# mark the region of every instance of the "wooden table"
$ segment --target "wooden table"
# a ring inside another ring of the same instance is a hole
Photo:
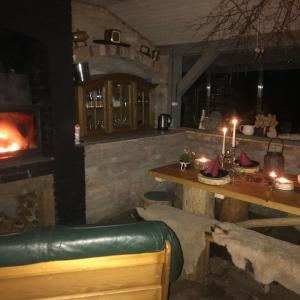
[[[299,184],[295,182],[295,191],[280,191],[271,189],[266,183],[262,173],[258,173],[254,175],[240,176],[234,179],[231,183],[221,186],[210,185],[199,182],[197,178],[199,170],[192,168],[181,171],[179,163],[153,169],[149,171],[150,175],[156,178],[171,181],[183,185],[183,210],[196,214],[214,217],[214,208],[215,194],[225,195],[222,208],[224,216],[219,220],[229,222],[236,223],[240,226],[247,228],[259,227],[270,226],[289,226],[300,225],[299,218],[280,218],[262,219],[243,221],[248,213],[248,203],[259,205],[300,216],[300,188]],[[210,246],[208,242],[197,263],[196,271],[191,276],[192,280],[200,281],[209,273],[209,256]],[[289,178],[296,181],[296,176]],[[255,182],[250,180],[252,179],[256,179]]]
[[[216,193],[235,199],[242,201],[245,203],[250,203],[270,208],[300,216],[300,185],[296,181],[296,176],[291,175],[289,178],[295,181],[295,191],[286,191],[272,190],[264,181],[263,175],[260,173],[255,174],[256,182],[251,182],[246,176],[235,177],[233,182],[229,184],[221,186],[214,186],[201,183],[197,180],[198,170],[191,168],[181,172],[179,163],[165,166],[156,168],[149,171],[151,176],[152,176],[181,184],[189,189],[196,189],[204,191],[214,195]]]

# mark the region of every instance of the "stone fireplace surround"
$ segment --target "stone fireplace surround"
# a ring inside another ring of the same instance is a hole
[[[53,175],[42,176],[4,183],[1,183],[0,190],[0,233],[16,232],[26,230],[38,226],[54,225],[56,223],[55,216],[55,206],[53,184]]]

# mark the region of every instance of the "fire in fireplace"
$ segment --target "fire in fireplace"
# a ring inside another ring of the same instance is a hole
[[[21,154],[29,153],[34,152],[39,149],[39,145],[40,143],[38,125],[39,121],[39,117],[38,111],[36,107],[19,105],[14,108],[13,107],[7,108],[7,110],[2,107],[0,113],[0,159],[17,156]]]

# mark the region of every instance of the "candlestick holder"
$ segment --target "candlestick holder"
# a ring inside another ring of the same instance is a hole
[[[224,160],[225,154],[220,154],[218,160],[219,158],[219,162],[220,164],[222,169],[224,169]]]
[[[235,153],[236,147],[231,147],[230,150],[233,161],[233,165],[234,164],[236,160]]]
[[[224,155],[221,155],[222,159],[221,165],[222,167],[223,168],[228,171],[229,169],[230,171],[233,167],[235,162],[235,147],[230,147],[228,150],[227,148]]]

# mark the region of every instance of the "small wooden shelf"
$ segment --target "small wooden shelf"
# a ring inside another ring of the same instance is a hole
[[[129,46],[130,48],[130,44],[124,43],[115,43],[105,40],[94,40],[92,41],[96,44],[111,45],[119,46],[128,48]]]

